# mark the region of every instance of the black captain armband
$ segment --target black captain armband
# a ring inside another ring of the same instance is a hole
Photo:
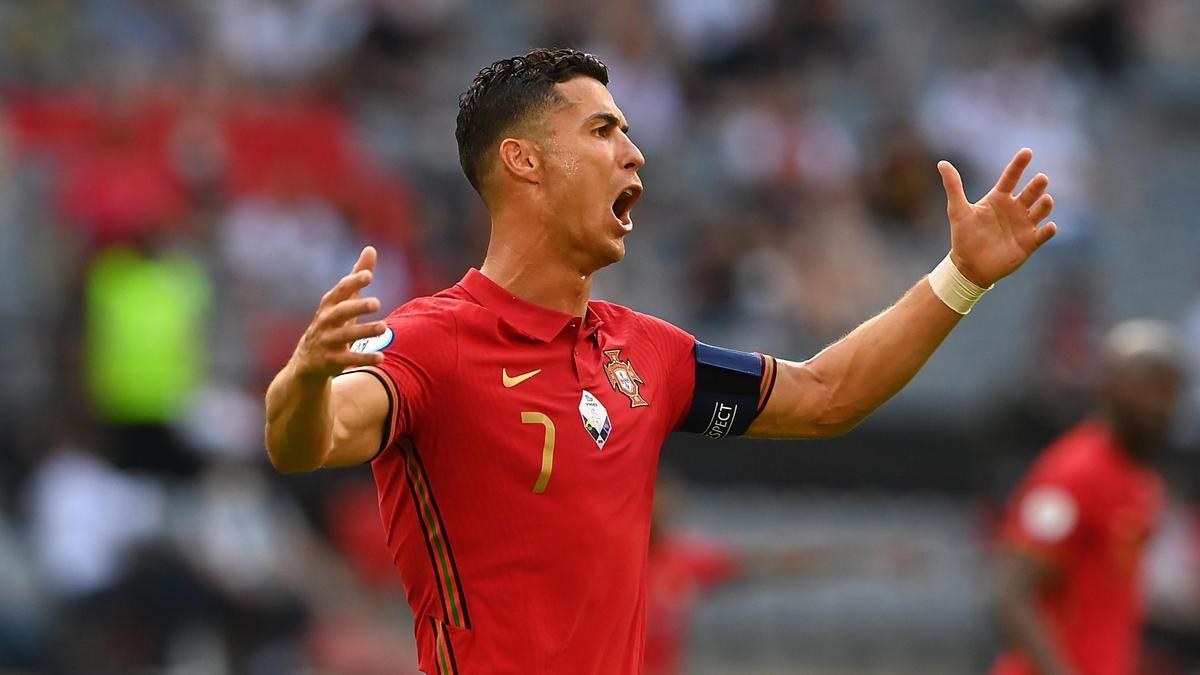
[[[710,438],[723,438],[730,435],[743,435],[765,406],[775,383],[776,363],[774,357],[716,347],[697,341],[695,345],[695,383],[692,406],[680,431],[702,434]]]

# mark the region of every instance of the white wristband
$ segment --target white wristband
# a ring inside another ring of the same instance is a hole
[[[949,254],[931,271],[927,278],[933,291],[938,298],[954,311],[962,315],[968,314],[980,297],[995,285],[983,289],[967,279],[954,264]]]

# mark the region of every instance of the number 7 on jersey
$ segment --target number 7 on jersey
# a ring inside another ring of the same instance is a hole
[[[555,442],[555,427],[551,419],[542,412],[521,412],[521,421],[525,424],[543,424],[545,431],[542,457],[541,472],[532,490],[534,494],[542,494],[548,485],[553,466],[553,457]]]

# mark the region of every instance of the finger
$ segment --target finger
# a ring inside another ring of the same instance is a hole
[[[382,352],[362,352],[344,351],[329,355],[329,361],[332,365],[343,368],[358,366],[377,365],[383,362],[384,356]]]
[[[362,271],[373,271],[375,267],[377,259],[377,252],[374,247],[367,245],[360,253],[360,255],[352,270],[352,274]]]
[[[950,162],[943,160],[937,163],[937,167],[942,179],[947,198],[948,211],[960,210],[964,207],[970,207],[964,191],[962,180],[958,171]]]
[[[1031,161],[1033,156],[1032,150],[1028,148],[1021,148],[1016,154],[1005,169],[995,187],[996,190],[1007,195],[1011,195],[1016,189],[1023,173]]]
[[[1017,197],[1018,203],[1024,208],[1029,209],[1040,196],[1045,193],[1049,183],[1048,177],[1044,173],[1039,173],[1029,182]]]
[[[339,303],[326,311],[318,322],[322,326],[338,326],[359,316],[372,313],[378,311],[380,304],[378,298],[372,298],[346,300]]]
[[[372,282],[373,275],[371,271],[365,270],[352,273],[344,277],[328,292],[322,298],[320,306],[327,307],[352,297]]]
[[[377,258],[376,250],[371,246],[366,246],[360,253],[359,258],[354,267],[352,273],[357,273],[363,271],[373,274]],[[358,290],[350,293],[350,297],[358,297]]]
[[[1049,216],[1053,209],[1053,199],[1051,195],[1046,194],[1041,196],[1029,210],[1029,217],[1035,223],[1040,222]]]
[[[1040,247],[1054,237],[1057,232],[1057,226],[1055,222],[1051,221],[1035,229],[1034,234],[1036,247]]]
[[[324,335],[322,342],[327,346],[347,345],[361,339],[382,335],[386,330],[386,325],[382,322],[365,324],[353,324],[333,330]]]

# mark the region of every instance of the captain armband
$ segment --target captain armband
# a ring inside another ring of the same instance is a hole
[[[773,357],[716,347],[697,341],[695,345],[695,384],[692,406],[680,431],[702,434],[710,438],[722,438],[732,435],[742,435],[766,405],[775,382],[776,362]]]

